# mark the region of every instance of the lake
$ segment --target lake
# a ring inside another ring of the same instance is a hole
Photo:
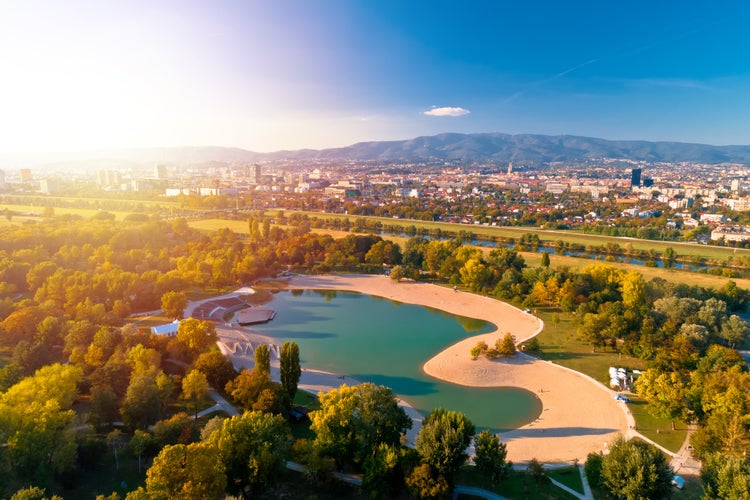
[[[478,428],[488,428],[499,432],[519,427],[535,420],[542,411],[541,403],[535,394],[519,388],[471,388],[444,382],[426,375],[422,370],[422,365],[441,350],[464,338],[492,331],[495,327],[486,321],[457,316],[427,307],[400,303],[372,296],[350,292],[297,290],[277,292],[271,305],[276,311],[276,318],[269,323],[253,326],[253,330],[282,341],[295,341],[299,346],[302,367],[327,371],[387,386],[425,415],[437,407],[465,412]]]

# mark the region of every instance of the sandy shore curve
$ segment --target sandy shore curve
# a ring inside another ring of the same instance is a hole
[[[546,463],[586,459],[587,453],[600,451],[618,434],[625,434],[630,424],[626,407],[612,398],[613,392],[591,378],[566,368],[518,352],[513,358],[489,360],[483,357],[473,361],[469,354],[470,348],[482,339],[490,346],[506,332],[511,332],[519,342],[536,335],[543,327],[541,320],[510,305],[494,299],[430,284],[405,281],[398,283],[384,276],[362,275],[325,275],[315,276],[299,275],[288,279],[289,288],[354,291],[405,303],[427,306],[451,313],[488,321],[497,326],[496,331],[462,340],[448,347],[424,364],[423,369],[430,376],[460,385],[479,387],[519,387],[535,393],[541,400],[543,409],[539,419],[521,428],[500,434],[500,439],[508,445],[508,459],[519,463],[535,458]]]

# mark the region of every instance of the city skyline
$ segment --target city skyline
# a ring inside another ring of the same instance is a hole
[[[62,4],[42,0],[0,3],[0,54],[7,70],[0,84],[0,152],[74,151],[117,147],[232,146],[256,151],[347,146],[356,142],[402,139],[445,132],[489,132],[581,135],[608,139],[692,142],[711,144],[750,144],[750,43],[743,34],[750,8],[738,2],[708,8],[671,2],[655,6],[641,1],[620,6],[588,2],[578,4],[482,2],[459,6],[448,2],[221,2],[174,1],[109,4],[79,0]]]

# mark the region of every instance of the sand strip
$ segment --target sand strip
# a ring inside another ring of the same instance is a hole
[[[425,372],[434,377],[461,385],[483,387],[520,387],[536,393],[542,401],[543,410],[538,420],[526,426],[500,435],[502,441],[508,444],[508,458],[516,463],[535,458],[544,462],[584,460],[589,452],[602,450],[618,433],[625,434],[628,428],[627,408],[613,399],[613,392],[590,378],[568,369],[519,353],[511,359],[486,360],[483,356],[474,362],[469,355],[469,349],[481,339],[491,345],[506,332],[511,332],[519,342],[537,334],[544,325],[539,319],[505,303],[489,298],[434,285],[404,281],[398,283],[384,276],[356,275],[325,275],[321,276],[295,276],[288,281],[291,288],[354,291],[406,303],[426,306],[469,317],[486,320],[498,326],[498,331],[465,339],[447,348],[424,364]],[[353,383],[330,374],[326,376],[319,372],[305,371],[300,384],[307,385],[305,379],[309,377],[310,385],[322,390],[329,382],[331,387],[338,387],[342,382]]]

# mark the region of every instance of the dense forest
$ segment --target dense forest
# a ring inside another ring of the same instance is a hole
[[[475,440],[478,467],[493,481],[502,481],[506,470],[504,445],[487,433],[478,433],[463,414],[437,410],[425,420],[414,450],[402,447],[401,435],[412,423],[397,407],[391,389],[367,385],[341,388],[321,398],[321,410],[311,412],[310,436],[294,439],[290,433],[289,411],[296,394],[295,368],[300,356],[293,343],[282,347],[282,381],[271,382],[267,351],[256,349],[256,368],[238,373],[216,347],[213,324],[195,319],[183,320],[175,337],[156,336],[138,327],[136,314],[158,310],[178,319],[190,294],[239,286],[287,269],[315,273],[342,271],[377,272],[390,268],[392,276],[451,283],[522,306],[554,310],[575,316],[579,335],[595,349],[614,349],[649,363],[636,387],[657,414],[701,424],[692,441],[696,452],[705,461],[704,488],[717,498],[727,498],[728,484],[748,484],[750,473],[743,451],[750,446],[750,379],[745,362],[733,348],[747,341],[747,326],[738,314],[746,311],[750,294],[730,281],[719,290],[652,280],[599,263],[577,270],[549,267],[549,258],[533,269],[514,248],[499,248],[486,253],[457,239],[441,241],[414,236],[402,247],[377,235],[352,235],[338,239],[311,231],[309,224],[281,225],[258,213],[248,219],[248,236],[223,229],[207,234],[192,230],[184,219],[164,220],[138,214],[117,222],[105,211],[90,219],[65,216],[28,224],[7,224],[0,227],[0,343],[6,358],[0,372],[1,485],[5,497],[20,489],[22,499],[41,489],[64,496],[96,473],[107,450],[125,447],[144,464],[145,482],[122,492],[100,491],[111,498],[215,498],[225,493],[250,497],[275,486],[285,459],[305,463],[311,481],[320,481],[337,468],[364,474],[363,492],[379,498],[404,490],[416,497],[440,496],[449,492],[465,459],[465,447]],[[203,420],[193,418],[210,385],[247,412],[241,415]]]

